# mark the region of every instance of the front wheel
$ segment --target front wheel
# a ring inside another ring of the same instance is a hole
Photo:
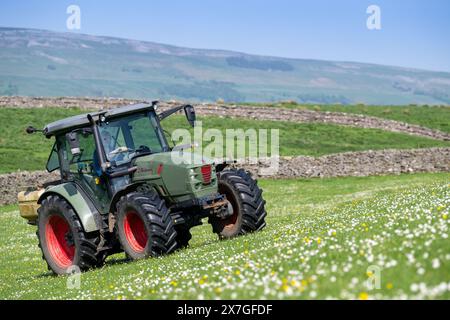
[[[217,217],[211,217],[209,221],[213,227],[213,231],[218,234],[221,239],[230,238],[252,232],[261,230],[266,226],[265,219],[267,214],[264,207],[265,201],[262,196],[262,190],[257,186],[257,181],[252,178],[249,173],[241,169],[237,170],[233,169],[227,169],[219,173],[218,178],[218,192],[226,196],[233,209],[233,214],[225,219],[221,219]]]
[[[133,192],[122,197],[117,205],[116,230],[121,245],[127,256],[133,260],[140,259],[150,256],[158,256],[169,253],[175,250],[177,246],[176,239],[177,234],[175,230],[167,207],[164,202],[155,191],[147,193]]]

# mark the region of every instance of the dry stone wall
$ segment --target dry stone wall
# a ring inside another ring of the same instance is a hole
[[[266,168],[271,164],[270,159],[261,159],[257,164],[237,164],[232,166],[244,168],[257,177],[276,178],[297,178],[357,176],[364,176],[424,172],[450,172],[450,148],[430,148],[428,149],[396,150],[390,150],[355,152],[351,152],[328,155],[316,158],[304,156],[290,157],[280,157],[278,171],[271,175],[262,175],[261,168]],[[0,205],[16,203],[17,199],[17,193],[29,187],[37,187],[48,181],[55,180],[59,177],[57,173],[50,174],[40,171],[38,172],[19,172],[0,175]]]

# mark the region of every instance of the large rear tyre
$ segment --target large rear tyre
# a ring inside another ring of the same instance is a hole
[[[133,260],[145,258],[149,256],[155,257],[173,252],[177,248],[176,238],[177,234],[175,230],[167,207],[164,202],[155,191],[145,193],[137,192],[130,193],[122,197],[117,205],[116,230],[121,245],[127,256]]]
[[[97,254],[97,247],[100,241],[100,236],[98,232],[85,233],[80,221],[74,210],[66,200],[56,195],[50,195],[42,201],[40,208],[38,209],[37,234],[39,241],[39,245],[43,254],[43,259],[47,262],[48,268],[58,275],[67,274],[73,272],[73,266],[77,266],[82,271],[102,265],[104,260],[104,254]]]
[[[217,233],[221,239],[226,239],[256,231],[262,230],[266,226],[265,219],[267,214],[264,207],[265,201],[262,196],[262,190],[257,186],[257,181],[253,179],[249,173],[241,169],[237,170],[233,169],[227,169],[219,173],[218,178],[218,187],[219,193],[225,195],[227,199],[233,207],[233,215],[227,218],[223,219],[215,217],[210,218],[209,221],[213,228],[213,232]]]

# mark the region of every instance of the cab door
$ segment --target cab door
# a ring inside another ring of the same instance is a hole
[[[96,173],[94,168],[94,155],[96,151],[94,136],[91,132],[81,130],[75,131],[79,142],[80,150],[80,155],[72,155],[66,136],[60,137],[61,155],[61,166],[62,174],[66,179],[73,180],[86,194],[96,205],[97,209],[102,213],[107,213],[109,210],[109,201],[110,201],[105,183]]]

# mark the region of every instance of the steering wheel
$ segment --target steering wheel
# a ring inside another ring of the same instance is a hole
[[[127,147],[119,147],[117,148],[107,154],[111,155],[114,155],[127,152],[132,152],[133,150]]]

